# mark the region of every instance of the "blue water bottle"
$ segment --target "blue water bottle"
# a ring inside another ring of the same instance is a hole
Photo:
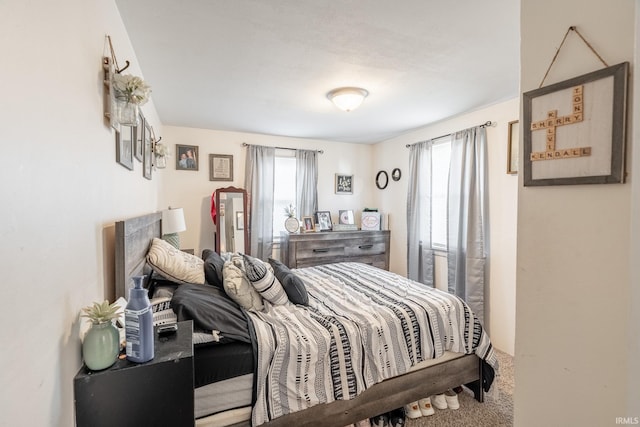
[[[153,317],[152,309],[147,290],[143,288],[144,276],[136,276],[132,278],[134,282],[134,287],[130,291],[130,296],[129,301],[125,309],[126,352],[127,359],[137,363],[144,363],[154,358],[154,340]]]

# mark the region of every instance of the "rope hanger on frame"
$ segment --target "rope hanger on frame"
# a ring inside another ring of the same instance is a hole
[[[544,82],[547,77],[549,73],[551,68],[556,60],[562,47],[568,36],[571,31],[574,31],[599,60],[603,63],[605,67],[609,67],[609,66],[586,39],[585,39],[577,29],[576,26],[570,26],[567,30],[562,41],[550,63],[548,68],[539,86],[540,89],[543,86]]]

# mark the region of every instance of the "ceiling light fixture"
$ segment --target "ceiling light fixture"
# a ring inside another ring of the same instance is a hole
[[[360,106],[369,93],[367,90],[355,87],[343,87],[334,89],[327,93],[327,98],[333,102],[337,107],[344,111],[349,112]]]

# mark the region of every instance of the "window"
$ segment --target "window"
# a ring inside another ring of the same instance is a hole
[[[288,150],[276,150],[275,165],[274,190],[273,232],[274,240],[278,241],[280,237],[280,232],[285,232],[284,224],[286,217],[285,210],[290,204],[296,206],[296,161],[295,152]]]
[[[432,198],[431,235],[432,247],[438,249],[446,249],[447,245],[447,203],[448,181],[451,147],[450,139],[446,139],[441,142],[434,143],[432,147],[432,189]]]

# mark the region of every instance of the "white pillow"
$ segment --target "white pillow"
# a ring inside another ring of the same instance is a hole
[[[247,310],[252,310],[261,311],[263,308],[263,301],[261,296],[248,281],[242,270],[230,261],[226,261],[223,268],[223,286],[225,291],[229,297],[243,308]]]
[[[147,254],[147,262],[160,274],[168,279],[181,284],[186,283],[205,284],[204,261],[198,257],[179,250],[169,243],[155,237]]]

